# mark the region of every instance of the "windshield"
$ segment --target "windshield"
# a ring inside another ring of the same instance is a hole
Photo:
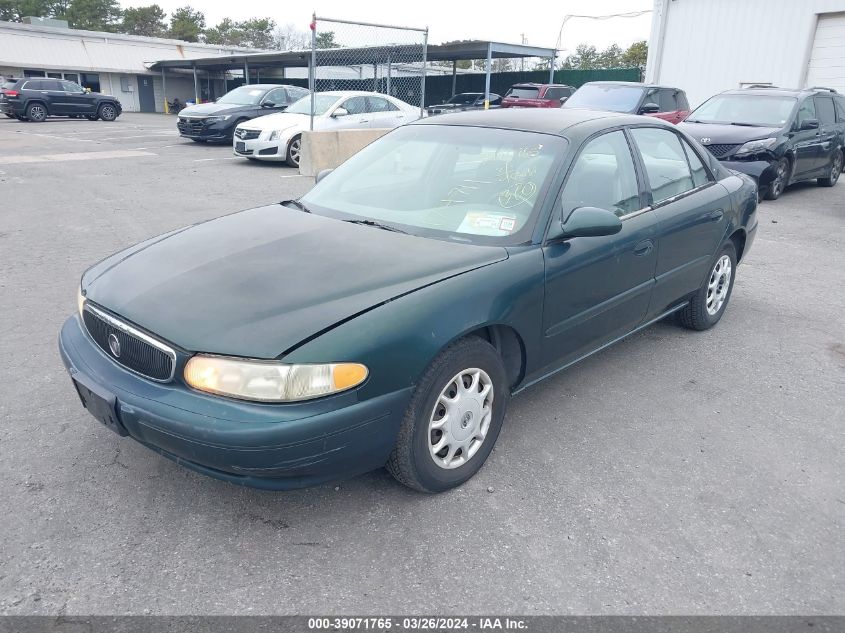
[[[470,104],[474,103],[476,99],[478,99],[481,95],[474,93],[464,93],[462,94],[458,94],[450,98],[446,103],[455,104]]]
[[[718,123],[727,124],[731,123],[767,127],[783,127],[790,119],[797,100],[792,97],[760,95],[717,95],[706,102],[698,108],[688,117],[687,121],[703,123]]]
[[[513,87],[508,90],[505,96],[506,97],[533,99],[538,97],[539,92],[539,88],[535,87]]]
[[[252,86],[242,86],[232,90],[217,100],[218,103],[234,104],[241,105],[257,105],[267,91],[263,88],[256,88]]]
[[[635,112],[642,96],[643,88],[638,86],[606,85],[595,85],[585,85],[578,89],[564,104],[564,108],[581,108],[630,113]]]
[[[538,212],[538,203],[556,159],[564,154],[567,141],[557,136],[501,129],[429,125],[412,125],[397,129],[366,147],[336,169],[301,199],[313,212],[343,219],[371,219],[417,235],[481,244],[516,244],[530,240]]]
[[[314,94],[314,111],[315,115],[320,115],[325,114],[330,107],[339,99],[338,95]],[[311,96],[309,95],[300,99],[291,105],[286,109],[286,113],[311,114]]]

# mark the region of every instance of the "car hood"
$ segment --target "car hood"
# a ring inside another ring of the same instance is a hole
[[[84,273],[81,286],[88,299],[160,337],[186,350],[256,358],[275,358],[309,338],[392,299],[475,268],[508,258],[504,247],[470,245],[423,238],[355,224],[294,210],[277,204],[229,215],[154,238],[107,258]]]
[[[286,113],[282,112],[259,117],[239,125],[239,127],[247,129],[258,130],[281,130],[298,126],[304,129],[309,126],[309,115],[296,113]],[[315,128],[319,123],[321,117],[315,117]]]
[[[761,127],[739,126],[727,124],[695,123],[685,121],[679,124],[679,128],[683,130],[704,145],[717,144],[741,144],[749,141],[777,136],[781,133],[781,128],[773,127]]]
[[[207,116],[225,113],[230,113],[235,111],[251,109],[257,106],[239,104],[219,103],[206,103],[186,107],[179,112],[179,116]]]

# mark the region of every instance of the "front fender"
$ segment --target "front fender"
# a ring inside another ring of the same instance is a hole
[[[537,360],[542,311],[544,274],[542,252],[536,247],[512,249],[508,259],[467,272],[423,288],[384,304],[342,324],[297,348],[283,358],[285,362],[306,363],[353,361],[365,364],[369,370],[369,378],[357,392],[362,400],[415,385],[426,367],[443,348],[471,331],[490,325],[503,325],[513,328],[521,339],[525,350],[526,374]]]

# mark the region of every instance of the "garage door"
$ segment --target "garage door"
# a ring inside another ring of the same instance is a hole
[[[813,45],[807,76],[807,85],[831,87],[841,93],[845,93],[845,13],[820,15]]]

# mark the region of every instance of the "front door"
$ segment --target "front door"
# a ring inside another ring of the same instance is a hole
[[[660,227],[660,244],[655,276],[656,281],[649,316],[654,317],[675,306],[684,296],[700,287],[704,280],[713,257],[726,233],[730,209],[725,206],[730,204],[727,190],[714,179],[695,150],[673,130],[653,127],[641,127],[630,130],[643,166],[649,189],[652,213]]]
[[[833,156],[834,151],[839,151],[839,146],[837,142],[838,136],[835,107],[832,97],[827,95],[816,95],[814,99],[815,101],[816,111],[819,122],[820,144],[818,156],[818,161],[816,165],[816,170],[824,170],[830,166]]]
[[[153,79],[151,76],[138,75],[137,79],[138,87],[139,104],[141,112],[156,112]]]
[[[646,210],[641,194],[642,184],[638,178],[627,137],[621,129],[603,134],[587,142],[571,169],[553,214],[553,222],[558,222],[578,207],[598,207],[612,211],[622,218],[622,231],[616,235],[597,237],[576,237],[548,244],[543,248],[545,264],[545,297],[543,315],[543,335],[544,365],[548,368],[570,363],[604,344],[630,332],[644,321],[651,297],[657,258],[657,226],[653,212]]]
[[[326,123],[326,129],[361,129],[369,127],[370,119],[369,105],[366,96],[355,96],[347,99],[340,104],[339,108],[344,108],[348,114],[341,116],[333,115]]]
[[[812,120],[818,121],[814,98],[809,96],[800,104],[793,133],[793,143],[795,158],[795,164],[793,168],[793,176],[800,177],[815,171],[820,161],[821,129],[800,129],[805,121]]]
[[[95,99],[76,83],[69,81],[62,81],[66,100],[70,114],[86,115],[94,113],[94,105]]]

